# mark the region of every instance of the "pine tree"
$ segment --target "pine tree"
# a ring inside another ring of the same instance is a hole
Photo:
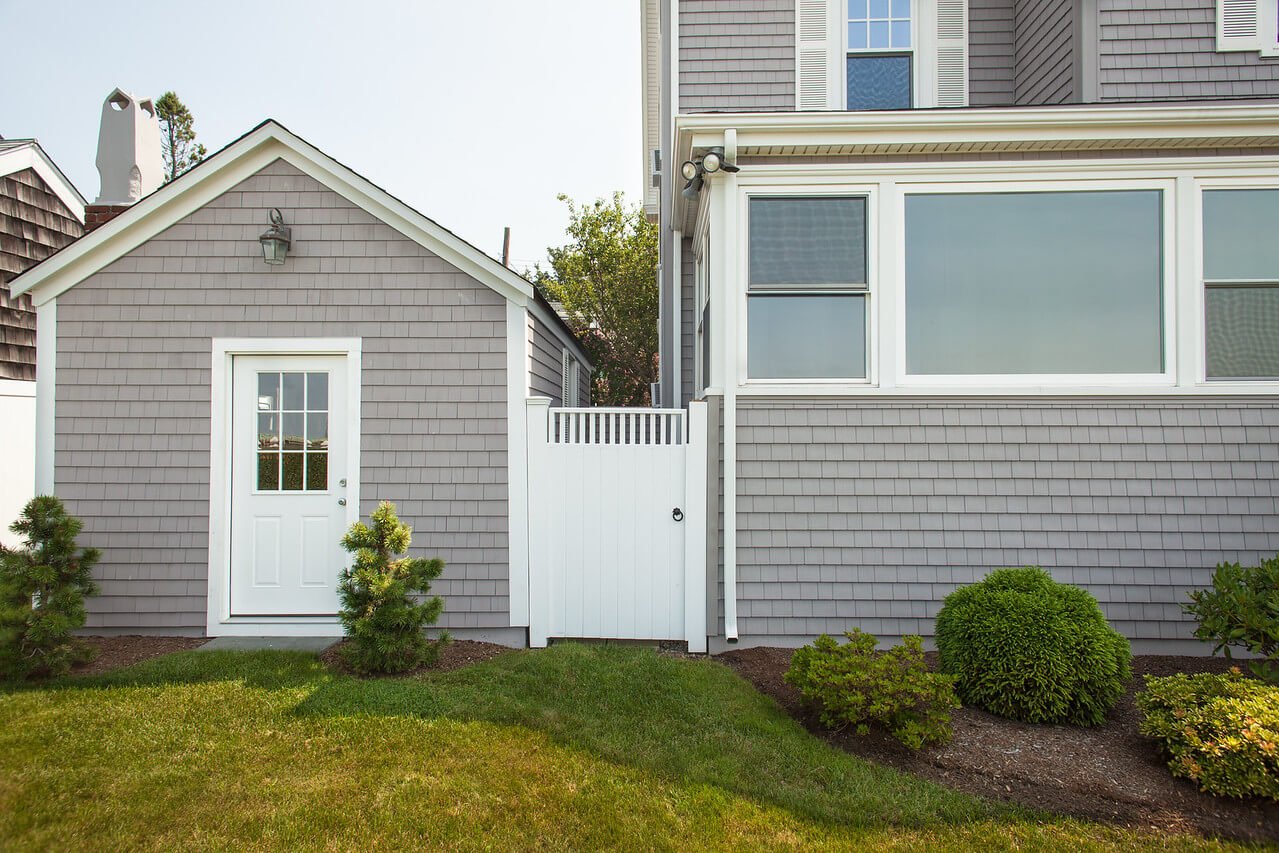
[[[155,104],[162,135],[162,150],[165,172],[165,183],[170,182],[203,160],[208,155],[205,146],[195,141],[194,117],[174,92],[167,90]]]
[[[98,592],[90,571],[101,555],[95,548],[78,549],[76,540],[83,523],[68,514],[60,500],[52,496],[38,496],[29,501],[9,530],[25,539],[25,548],[15,550],[0,546],[0,675],[12,678],[61,675],[70,669],[72,664],[90,659],[93,650],[71,634],[85,622],[84,598]]]
[[[348,639],[340,651],[346,664],[360,673],[384,673],[401,672],[435,662],[441,644],[449,639],[444,633],[436,643],[427,639],[424,628],[436,622],[443,608],[443,600],[437,596],[421,600],[430,590],[430,583],[442,574],[444,563],[441,559],[394,558],[408,550],[411,540],[411,528],[399,521],[393,503],[383,501],[371,516],[371,527],[359,521],[353,524],[342,540],[342,547],[353,555],[353,565],[341,573],[339,589],[342,605],[339,615]]]

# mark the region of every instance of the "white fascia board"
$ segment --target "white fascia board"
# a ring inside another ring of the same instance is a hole
[[[594,367],[577,339],[567,334],[561,326],[558,318],[551,316],[551,312],[542,304],[535,299],[529,298],[527,305],[528,309],[549,331],[563,347],[567,347],[571,349],[578,361],[586,366],[588,370],[593,371]]]
[[[278,159],[286,161],[433,253],[520,306],[533,300],[531,283],[274,122],[268,121],[191,171],[136,203],[132,208],[12,281],[11,288],[15,294],[30,292],[38,305],[59,295]]]
[[[85,209],[87,202],[75,187],[43,150],[37,141],[33,140],[27,144],[0,152],[0,176],[5,176],[29,168],[33,169],[40,178],[68,209],[82,225],[85,220]]]
[[[1136,147],[1157,140],[1187,140],[1209,144],[1214,140],[1255,140],[1255,144],[1279,143],[1279,106],[1272,104],[1215,104],[1182,106],[1082,107],[917,110],[881,112],[768,113],[679,115],[675,118],[680,156],[700,147],[721,144],[725,129],[736,129],[740,155],[748,156],[759,149],[793,147],[800,156],[806,149],[834,146],[865,148],[888,146],[917,146],[922,150],[958,152],[1022,143],[1105,141]]]

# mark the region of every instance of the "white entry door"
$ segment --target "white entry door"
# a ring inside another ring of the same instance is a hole
[[[352,458],[348,442],[359,440],[347,430],[348,394],[359,390],[347,388],[346,356],[257,355],[232,358],[230,612],[232,616],[328,616],[338,610],[337,582],[347,556],[339,544],[348,523],[346,460]]]

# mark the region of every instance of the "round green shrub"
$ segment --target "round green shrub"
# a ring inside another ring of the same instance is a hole
[[[963,702],[1001,716],[1033,723],[1069,723],[1079,725],[1098,725],[1122,695],[1131,677],[1131,653],[1128,641],[1109,626],[1095,598],[1084,589],[1057,582],[1039,566],[995,570],[982,582],[955,590],[945,600],[935,622],[940,671],[956,677],[955,691]]]

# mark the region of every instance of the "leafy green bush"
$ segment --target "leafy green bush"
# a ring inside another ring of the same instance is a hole
[[[448,640],[446,633],[435,643],[426,638],[424,627],[436,623],[444,604],[439,597],[416,600],[430,591],[430,582],[440,577],[445,563],[439,559],[393,558],[407,551],[411,541],[411,528],[399,521],[393,504],[383,501],[371,516],[372,527],[356,521],[343,538],[341,546],[354,555],[353,565],[341,573],[339,589],[342,604],[339,615],[349,641],[341,647],[340,653],[348,666],[360,673],[385,673],[400,672],[435,662],[440,644]]]
[[[101,555],[95,548],[79,549],[75,542],[83,523],[68,514],[60,500],[52,496],[36,496],[25,505],[20,516],[8,529],[25,539],[25,547],[17,550],[0,547],[0,675],[12,678],[62,675],[75,663],[91,659],[93,651],[70,633],[83,625],[86,617],[84,598],[97,592],[90,571]]]
[[[855,629],[845,634],[849,642],[842,645],[826,634],[794,653],[785,680],[797,688],[805,700],[815,705],[824,724],[835,729],[853,725],[858,734],[867,734],[871,722],[880,725],[906,746],[917,750],[924,745],[945,743],[952,737],[950,709],[959,707],[950,678],[929,671],[924,661],[921,640],[918,636],[905,636],[903,644],[882,653],[876,653],[876,637]]]
[[[1095,598],[1083,589],[1057,582],[1041,567],[999,569],[981,582],[957,589],[946,598],[935,622],[941,671],[956,676],[956,690],[963,702],[1009,718],[1036,723],[1102,724],[1108,711],[1123,694],[1131,675],[1131,651],[1126,639],[1109,627]]]
[[[1225,674],[1176,675],[1160,678],[1145,676],[1146,690],[1136,698],[1144,717],[1138,729],[1144,735],[1158,739],[1174,775],[1194,780],[1204,792],[1228,796],[1260,796],[1279,801],[1279,688],[1246,677],[1236,668]]]
[[[1202,640],[1215,642],[1213,654],[1224,651],[1227,658],[1231,657],[1230,646],[1238,646],[1260,656],[1264,659],[1245,661],[1253,674],[1273,683],[1279,683],[1279,557],[1261,561],[1258,567],[1243,567],[1238,564],[1219,564],[1214,572],[1212,589],[1190,592],[1191,603],[1182,607],[1184,611],[1194,616],[1200,624],[1194,635]]]

